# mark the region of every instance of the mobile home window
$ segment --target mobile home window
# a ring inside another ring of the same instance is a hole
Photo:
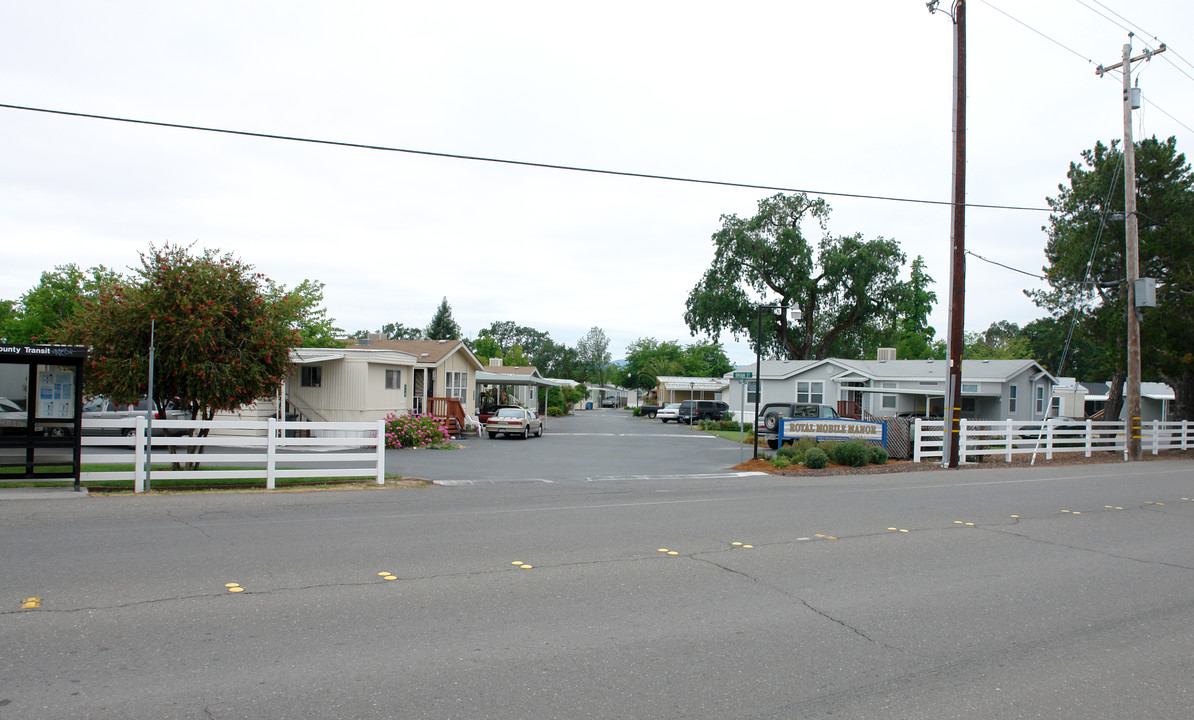
[[[881,408],[885,410],[892,410],[897,409],[898,403],[898,396],[894,394],[884,394],[881,398]],[[895,388],[899,385],[894,382],[882,382],[882,388]]]
[[[823,382],[819,381],[802,381],[797,383],[797,396],[796,400],[798,403],[823,404]]]
[[[1060,416],[1061,404],[1061,398],[1057,396],[1051,397],[1050,406],[1050,412],[1055,416]]]
[[[963,382],[962,387],[962,392],[964,393],[977,394],[979,391],[979,385],[976,383],[968,384]]]
[[[305,387],[321,387],[322,369],[320,366],[302,366],[300,376],[300,386]]]
[[[1038,415],[1043,414],[1045,407],[1045,401],[1044,386],[1036,386],[1036,400],[1035,404],[1036,408],[1036,412]]]
[[[1013,385],[1009,386],[1009,390],[1008,413],[1015,413],[1017,409],[1017,386]]]
[[[752,404],[758,402],[758,380],[748,380],[746,384],[747,391],[746,402]]]
[[[459,399],[463,407],[467,407],[467,396],[468,398],[467,384],[468,372],[461,372],[450,371],[445,373],[446,377],[446,397]]]
[[[401,369],[385,369],[385,389],[401,389]]]

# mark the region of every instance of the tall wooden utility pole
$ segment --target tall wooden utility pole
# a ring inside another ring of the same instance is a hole
[[[952,222],[951,238],[952,254],[950,289],[948,344],[949,363],[945,401],[945,429],[947,437],[943,447],[945,464],[952,469],[959,465],[959,447],[961,400],[961,369],[964,341],[965,261],[966,103],[966,40],[964,0],[955,0],[952,15],[955,30],[954,41],[955,69],[953,95],[953,116],[954,150]],[[935,11],[937,3],[929,3],[930,12]]]
[[[1123,45],[1121,63],[1107,67],[1100,66],[1096,72],[1100,77],[1107,71],[1122,67],[1123,83],[1124,157],[1126,238],[1125,258],[1127,321],[1127,419],[1125,460],[1134,461],[1142,460],[1141,435],[1141,402],[1140,391],[1141,377],[1140,310],[1137,306],[1136,282],[1139,277],[1139,242],[1134,144],[1131,113],[1133,108],[1131,81],[1131,62],[1148,59],[1153,55],[1166,50],[1163,44],[1158,51],[1149,51],[1135,58],[1131,58],[1131,43]]]

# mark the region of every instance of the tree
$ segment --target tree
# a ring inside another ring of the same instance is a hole
[[[298,314],[293,324],[294,329],[298,331],[301,347],[343,347],[346,343],[340,338],[345,332],[335,325],[335,320],[327,316],[327,311],[323,304],[323,293],[324,283],[305,279],[292,290],[287,291],[284,286],[275,286],[269,282],[267,293],[275,302],[291,302],[295,304]]]
[[[382,326],[380,332],[386,339],[395,340],[418,340],[423,339],[423,330],[415,327],[408,327],[401,323],[387,323]]]
[[[248,265],[210,249],[194,257],[188,247],[167,244],[141,254],[141,264],[132,279],[121,279],[105,287],[95,299],[88,300],[53,333],[56,342],[86,345],[91,348],[84,372],[85,392],[105,395],[118,403],[135,402],[146,396],[148,383],[147,355],[153,329],[155,352],[154,405],[162,412],[170,400],[193,418],[210,419],[216,411],[234,409],[275,394],[290,365],[289,351],[300,342],[299,325],[308,300],[293,293],[278,294],[270,281]]]
[[[1032,359],[1030,343],[1017,324],[1006,321],[998,321],[991,324],[984,333],[967,333],[964,340],[963,359]]]
[[[461,329],[452,316],[451,309],[445,296],[425,331],[425,337],[430,340],[456,340],[461,338]]]
[[[1059,196],[1047,199],[1053,211],[1045,231],[1047,235],[1045,275],[1052,289],[1025,293],[1059,320],[1079,315],[1076,332],[1105,349],[1111,382],[1107,415],[1118,418],[1126,369],[1126,296],[1124,198],[1122,175],[1122,152],[1116,140],[1108,146],[1099,143],[1081,153],[1082,163],[1070,163],[1066,184],[1059,185]],[[1153,137],[1136,143],[1137,214],[1139,222],[1140,276],[1155,278],[1157,309],[1145,311],[1141,327],[1142,375],[1158,377],[1173,386],[1176,392],[1175,413],[1182,418],[1194,417],[1194,299],[1194,270],[1188,260],[1194,253],[1194,177],[1184,155],[1177,151],[1174,137],[1162,142]]]
[[[103,266],[98,266],[83,272],[77,265],[72,263],[55,267],[53,271],[42,272],[38,285],[23,294],[19,302],[12,304],[11,314],[0,330],[0,334],[8,343],[21,344],[44,342],[69,318],[81,307],[85,300],[96,297],[103,289],[119,279],[117,273]]]
[[[600,384],[605,384],[607,367],[611,360],[611,356],[608,350],[609,340],[602,329],[594,325],[587,334],[578,341],[577,350],[578,363],[586,381],[596,380]]]
[[[761,351],[781,353],[795,359],[822,358],[829,356],[858,357],[867,352],[864,341],[900,318],[891,299],[907,292],[898,275],[906,259],[897,242],[880,238],[868,241],[857,235],[839,237],[823,236],[815,251],[802,232],[802,224],[812,220],[825,232],[830,209],[823,199],[811,200],[804,193],[793,195],[781,194],[759,201],[757,214],[749,219],[722,215],[722,228],[712,236],[715,247],[713,263],[690,293],[686,303],[685,321],[693,335],[703,333],[714,339],[727,329],[736,340],[745,337],[756,342],[756,309],[761,305],[791,305],[801,310],[802,317],[794,327],[783,316],[764,312]]]

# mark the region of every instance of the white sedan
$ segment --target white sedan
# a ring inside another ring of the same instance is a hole
[[[680,410],[681,404],[679,403],[673,403],[665,405],[656,412],[656,417],[665,423],[670,420],[678,422],[679,408]]]
[[[525,439],[533,433],[535,437],[541,437],[544,431],[544,425],[542,420],[535,411],[519,407],[502,407],[485,423],[485,429],[491,439],[496,437],[500,433],[510,436],[519,436]]]

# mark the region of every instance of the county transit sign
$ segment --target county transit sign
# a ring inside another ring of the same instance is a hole
[[[886,425],[882,422],[842,419],[819,418],[815,419],[800,419],[782,418],[780,423],[778,440],[781,444],[788,439],[811,438],[818,440],[857,440],[881,444],[886,450]]]

